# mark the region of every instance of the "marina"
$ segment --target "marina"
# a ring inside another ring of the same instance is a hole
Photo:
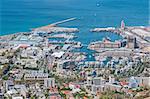
[[[140,42],[139,47],[143,48],[141,47],[145,46],[149,46],[150,42],[149,43],[150,39],[149,39],[150,37],[148,29],[150,27],[145,27],[141,26],[131,27],[125,26],[125,25],[124,21],[121,21],[121,25],[120,28],[109,27],[107,28],[97,28],[91,29],[91,32],[99,32],[97,33],[110,32],[115,33],[123,37],[123,38],[127,38],[131,36],[135,38],[136,38],[136,39],[139,44]]]
[[[2,5],[1,10],[0,41],[0,99],[149,99],[150,97],[150,30],[148,14],[149,10],[148,4],[149,4],[148,0],[99,0],[101,1],[93,0],[4,0],[0,2]]]

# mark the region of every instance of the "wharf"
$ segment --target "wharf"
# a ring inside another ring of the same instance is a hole
[[[60,41],[50,41],[49,44],[72,44],[77,45],[78,43],[79,42],[69,41],[70,42],[64,41],[66,42]]]
[[[117,29],[113,27],[108,27],[106,28],[96,28],[89,30],[92,32],[97,32],[110,31],[115,31]]]
[[[104,28],[96,28],[89,30],[92,32],[112,32],[117,34],[121,34],[121,32],[119,28],[111,27],[108,27]]]

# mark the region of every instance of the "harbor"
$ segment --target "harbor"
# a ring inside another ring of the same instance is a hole
[[[125,85],[129,87],[125,87],[121,84],[121,80],[116,80],[115,76],[122,78],[123,77],[133,80],[139,79],[140,80],[145,81],[149,80],[149,77],[141,78],[128,78],[131,76],[137,76],[137,74],[142,75],[149,75],[149,67],[144,67],[143,64],[149,64],[150,60],[150,50],[147,48],[150,48],[149,41],[149,27],[128,27],[123,25],[119,28],[97,28],[93,31],[89,30],[93,36],[97,31],[97,34],[105,34],[102,40],[100,38],[96,40],[83,43],[78,36],[80,30],[75,28],[59,27],[50,27],[48,26],[33,30],[29,32],[23,32],[5,36],[1,36],[0,41],[0,65],[1,63],[0,75],[4,80],[8,81],[12,81],[11,78],[14,78],[13,82],[18,84],[25,83],[24,88],[28,85],[34,86],[38,83],[41,87],[42,85],[41,90],[48,90],[49,86],[50,86],[56,89],[58,88],[54,86],[59,86],[65,88],[64,85],[68,79],[82,87],[85,88],[85,92],[89,92],[90,96],[99,97],[94,93],[105,92],[111,88],[111,91],[126,92],[121,88],[126,88],[126,90],[134,90],[135,86]],[[96,85],[88,82],[88,81],[93,80],[94,82],[95,79],[101,82],[97,85],[98,90],[94,91],[89,91]],[[121,39],[114,39],[109,34],[119,36]],[[150,86],[148,83],[137,83],[137,85],[143,84],[145,86]],[[60,81],[59,81],[57,77],[65,79]],[[6,89],[8,94],[12,89]],[[61,92],[57,92],[57,96],[60,96]],[[65,20],[57,23],[67,22]],[[89,90],[89,84],[92,87]],[[0,80],[0,84],[4,81]],[[132,83],[128,79],[127,82]],[[48,83],[54,84],[52,85],[48,85]],[[25,98],[29,96],[24,95]],[[12,65],[6,65],[10,63]],[[133,74],[129,73],[133,71]],[[50,91],[49,94],[53,94]],[[115,81],[118,82],[120,83],[115,83]],[[100,87],[102,84],[103,88]],[[62,85],[61,81],[63,81]],[[23,79],[24,81],[20,80]],[[19,91],[15,89],[14,90]]]
[[[96,93],[103,92],[107,92],[108,89],[112,88],[111,91],[126,92],[121,88],[126,88],[126,90],[134,90],[135,86],[125,85],[129,87],[125,87],[121,84],[121,79],[117,80],[115,77],[121,78],[124,77],[130,79],[138,79],[144,81],[150,80],[146,75],[149,75],[150,67],[144,67],[143,63],[144,64],[148,65],[150,61],[150,51],[149,34],[150,32],[149,27],[129,27],[121,24],[121,28],[95,28],[94,30],[90,29],[91,37],[93,40],[89,39],[86,43],[81,40],[81,36],[77,36],[81,33],[80,29],[56,26],[57,25],[50,27],[48,26],[36,29],[29,32],[22,32],[10,35],[2,36],[0,38],[0,61],[1,67],[0,72],[0,76],[7,81],[13,81],[9,79],[14,77],[13,83],[14,82],[18,84],[23,81],[20,79],[24,79],[25,87],[26,88],[27,84],[34,86],[35,84],[39,84],[45,88],[41,90],[47,90],[49,86],[56,88],[53,86],[58,86],[66,88],[63,84],[66,84],[68,79],[84,88],[86,93],[87,91],[90,95],[95,97]],[[89,91],[92,90],[87,87],[90,85],[94,89],[95,84],[88,84],[88,81],[94,79],[99,80],[101,83],[97,86],[99,89],[95,91]],[[139,75],[144,75],[145,79],[141,78],[134,78],[130,76],[136,76]],[[62,84],[57,77],[65,79]],[[59,24],[63,22],[67,22],[67,20],[63,20],[65,21],[55,22]],[[148,83],[141,83],[145,86],[150,86]],[[50,81],[54,85],[47,85]],[[96,35],[96,39],[91,36],[92,35]],[[57,92],[57,96],[60,96],[60,92]],[[25,98],[29,96],[24,95]],[[102,36],[104,38],[98,38]],[[10,63],[12,65],[6,65]],[[132,83],[131,82],[127,80],[127,82]],[[118,82],[120,83],[115,83],[115,81]],[[102,84],[103,88],[100,87]],[[141,84],[140,82],[136,84]]]
[[[149,27],[145,27],[141,26],[131,27],[125,26],[125,25],[124,21],[121,21],[121,25],[120,28],[109,27],[107,28],[97,28],[91,29],[91,32],[103,33],[104,32],[110,32],[115,33],[122,36],[123,38],[127,38],[133,36],[131,37],[136,38],[137,42],[139,43],[139,47],[148,46],[149,46],[150,42],[150,41],[149,37],[150,39]]]
[[[0,39],[0,99],[150,99],[150,22],[148,17],[149,7],[149,0],[2,0],[1,5],[2,5],[1,10]]]

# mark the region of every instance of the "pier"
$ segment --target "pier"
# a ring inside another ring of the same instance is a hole
[[[58,34],[51,36],[47,36],[47,38],[58,38],[71,39],[78,37],[73,35],[74,34],[69,35],[65,34]]]
[[[77,45],[78,43],[79,42],[71,41],[64,41],[66,42],[60,41],[49,41],[49,44],[70,44]]]

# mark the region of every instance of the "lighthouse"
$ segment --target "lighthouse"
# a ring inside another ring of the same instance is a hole
[[[125,24],[123,19],[121,22],[121,29],[124,30],[125,28]]]

